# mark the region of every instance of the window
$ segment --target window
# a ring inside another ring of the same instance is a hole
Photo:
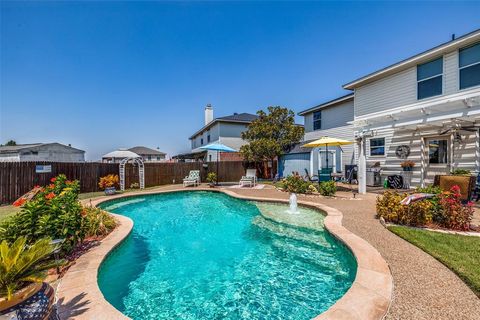
[[[478,44],[459,50],[459,59],[460,89],[464,89],[475,86],[480,85],[480,42]]]
[[[381,156],[385,155],[385,138],[373,138],[371,139],[370,140],[370,155],[373,156]]]
[[[157,161],[161,160],[161,157],[159,156],[157,156]]]
[[[321,111],[317,111],[313,113],[313,128],[314,130],[318,130],[321,129]]]
[[[201,145],[203,145],[204,141],[203,142],[203,138],[201,138]]]
[[[147,159],[149,160],[147,161],[151,161],[152,159],[151,155],[148,155]]]
[[[428,147],[429,163],[432,164],[446,164],[447,162],[448,148],[448,140],[446,139],[431,139],[433,140],[428,140]]]
[[[207,137],[207,141],[209,144],[210,140],[210,134],[208,134]]]
[[[423,64],[417,65],[417,96],[418,100],[442,94],[443,78],[443,58],[439,58],[437,59]]]

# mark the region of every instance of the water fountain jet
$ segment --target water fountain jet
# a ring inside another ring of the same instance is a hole
[[[289,198],[289,208],[288,212],[294,214],[298,213],[297,208],[298,207],[297,202],[297,197],[295,193],[291,193],[290,197]]]

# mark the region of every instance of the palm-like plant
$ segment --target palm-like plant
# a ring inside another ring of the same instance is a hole
[[[20,289],[30,282],[41,282],[46,278],[46,273],[49,269],[63,264],[63,261],[55,261],[50,259],[51,255],[58,247],[57,245],[52,245],[49,238],[40,239],[31,246],[26,246],[26,237],[20,237],[14,243],[10,245],[4,240],[0,245],[0,296],[6,297],[9,301],[12,297],[16,290]]]

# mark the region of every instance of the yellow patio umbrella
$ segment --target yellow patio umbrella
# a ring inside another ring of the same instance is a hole
[[[346,140],[331,137],[325,136],[317,140],[309,142],[301,147],[311,148],[320,147],[325,147],[327,155],[326,156],[326,163],[328,169],[328,146],[340,146],[344,145],[353,144],[353,142]]]

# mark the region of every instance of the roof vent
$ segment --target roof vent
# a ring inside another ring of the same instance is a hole
[[[455,40],[456,37],[454,32],[451,37],[452,42],[454,40]]]
[[[236,113],[235,111],[233,115],[238,115],[237,111]]]

